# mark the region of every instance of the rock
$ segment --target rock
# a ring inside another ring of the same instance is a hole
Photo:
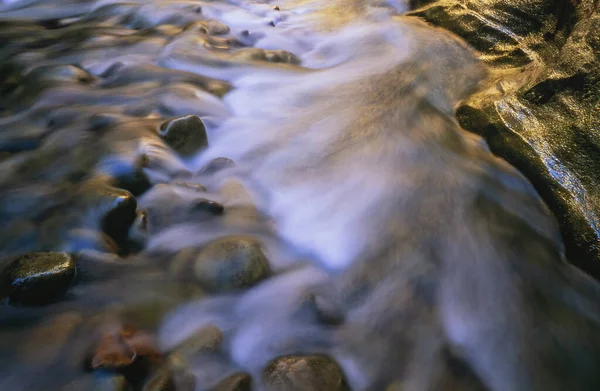
[[[31,81],[35,80],[36,83],[48,84],[65,82],[82,83],[86,84],[92,82],[95,78],[90,74],[82,69],[72,65],[44,65],[36,67],[27,75],[31,77]]]
[[[175,348],[176,352],[183,355],[193,355],[202,352],[213,352],[219,349],[223,339],[223,336],[220,329],[215,326],[210,325],[201,328]]]
[[[209,391],[251,391],[252,380],[251,376],[247,373],[243,372],[236,372],[217,383],[217,384],[209,389]]]
[[[190,222],[196,223],[206,221],[223,214],[224,206],[217,202],[205,198],[201,196],[203,192],[203,186],[190,183],[183,183],[179,182],[175,184],[160,184],[155,186],[140,199],[140,207],[146,213],[145,222],[143,216],[139,216],[135,224],[135,228],[136,234],[146,232],[149,234],[154,234],[163,230],[175,224]]]
[[[246,288],[256,284],[270,275],[270,269],[268,260],[264,254],[259,243],[255,240],[247,237],[227,237],[210,243],[201,250],[194,262],[194,270],[195,276],[200,282],[204,288],[214,292],[220,292]]]
[[[200,211],[207,212],[213,215],[221,215],[224,211],[224,206],[217,202],[203,198],[194,201],[192,208],[195,211]]]
[[[179,182],[173,182],[172,185],[175,186],[184,188],[196,191],[197,192],[205,192],[208,190],[203,185],[194,183],[177,181]]]
[[[302,391],[306,390],[319,391],[337,391],[348,390],[344,376],[338,364],[330,358],[323,356],[314,355],[312,356],[285,356],[274,359],[266,367],[263,374],[263,380],[268,391]]]
[[[126,245],[129,229],[136,217],[137,202],[134,196],[129,192],[101,182],[92,181],[82,185],[76,196],[75,200],[81,208],[87,211],[87,218],[91,220],[84,223],[87,225],[96,225],[105,233],[113,239],[122,248]]]
[[[462,127],[483,136],[493,153],[503,158],[520,170],[531,182],[557,218],[565,244],[567,259],[596,278],[600,278],[600,231],[596,228],[600,215],[600,164],[597,156],[600,149],[600,137],[595,130],[600,127],[600,88],[600,41],[598,33],[600,26],[600,10],[592,0],[577,1],[557,0],[540,1],[512,0],[468,0],[460,3],[452,0],[419,0],[413,3],[417,8],[411,14],[448,29],[462,37],[482,53],[481,58],[493,67],[491,82],[485,89],[467,99],[457,108],[456,115]]]
[[[68,290],[76,274],[76,262],[70,254],[54,252],[38,252],[21,256],[12,261],[1,273],[2,289],[12,302],[27,305],[38,305],[47,304],[64,295]]]
[[[187,157],[193,155],[199,151],[208,147],[208,138],[204,124],[201,119],[193,115],[186,116],[173,119],[162,124],[160,128],[160,135],[169,146],[182,156]]]
[[[235,163],[231,159],[223,157],[219,157],[212,160],[207,163],[199,172],[200,175],[211,175],[219,171],[229,168],[234,167]]]

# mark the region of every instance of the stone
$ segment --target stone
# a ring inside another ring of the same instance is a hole
[[[199,172],[200,175],[211,175],[219,171],[229,168],[234,167],[235,163],[231,159],[223,157],[221,157],[210,160]]]
[[[333,360],[326,356],[313,355],[311,356],[283,356],[275,359],[270,362],[265,369],[263,375],[263,380],[268,391],[303,391],[307,390],[316,391],[340,391],[349,389],[346,383],[344,375],[338,364]]]
[[[414,9],[410,14],[456,33],[481,52],[481,58],[492,67],[493,76],[487,86],[460,104],[455,112],[461,127],[480,135],[485,139],[491,151],[516,167],[529,179],[545,202],[557,218],[565,245],[567,258],[575,265],[600,280],[600,231],[596,228],[600,215],[600,197],[598,151],[600,147],[600,138],[596,131],[600,126],[600,42],[598,31],[600,27],[600,10],[594,1],[540,0],[469,0],[462,2],[451,0],[413,0]]]
[[[81,186],[76,196],[75,202],[83,209],[87,211],[86,215],[89,220],[85,224],[91,226],[96,226],[115,241],[121,248],[126,246],[129,229],[136,217],[137,201],[131,193],[102,182],[91,181]]]
[[[1,273],[2,289],[11,302],[26,305],[41,305],[53,302],[65,294],[71,285],[76,275],[76,264],[74,259],[69,253],[49,252],[38,252],[23,255],[13,260]]]
[[[201,119],[193,115],[186,116],[173,119],[162,124],[159,132],[164,141],[174,150],[181,155],[187,157],[191,156],[203,149],[208,148],[208,139],[205,126]]]
[[[251,376],[247,373],[243,372],[237,372],[233,374],[220,381],[214,386],[209,389],[209,391],[251,391],[252,380]]]
[[[223,336],[220,329],[212,325],[208,325],[200,329],[181,343],[175,349],[176,352],[183,355],[193,355],[202,352],[213,352],[218,350],[223,340]]]
[[[203,287],[210,291],[221,292],[250,287],[267,278],[271,273],[269,263],[258,242],[252,238],[232,236],[217,240],[210,243],[201,249],[194,262],[194,274]]]

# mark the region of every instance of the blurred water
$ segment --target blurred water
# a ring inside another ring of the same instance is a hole
[[[39,250],[78,250],[79,278],[64,301],[42,308],[3,307],[0,317],[0,390],[91,390],[80,365],[91,342],[106,325],[126,321],[157,333],[159,346],[165,353],[205,325],[217,325],[224,334],[224,366],[190,361],[200,391],[227,373],[241,369],[253,375],[255,389],[262,389],[261,372],[269,360],[284,354],[327,353],[340,362],[352,390],[431,390],[456,389],[504,391],[595,390],[595,365],[600,362],[598,286],[566,264],[556,223],[529,183],[509,165],[492,156],[482,140],[459,129],[453,118],[453,107],[481,84],[487,72],[471,49],[447,33],[401,15],[408,6],[400,1],[364,0],[251,2],[247,1],[20,1],[0,1],[0,53],[4,66],[0,173],[3,257]],[[184,255],[226,235],[249,235],[261,242],[275,276],[245,291],[210,295],[190,276],[177,272]],[[81,203],[80,184],[131,175],[140,170],[150,182],[136,196],[153,229],[143,233],[136,221],[128,234],[141,246],[116,254],[109,248],[73,239],[73,227],[98,230],[95,201]],[[206,127],[210,148],[191,157],[181,157],[159,137],[158,128],[166,119],[191,114],[201,117]],[[224,216],[207,216],[195,209],[203,197],[225,205]],[[202,168],[219,156],[234,160],[235,165],[213,173]],[[342,313],[342,324],[332,325],[318,320],[319,309]],[[457,375],[448,354],[468,367],[468,374]],[[324,301],[323,308],[314,308],[306,298],[311,291]],[[163,184],[180,181],[204,185],[206,190]]]

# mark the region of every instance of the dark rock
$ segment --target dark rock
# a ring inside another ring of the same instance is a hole
[[[303,391],[307,390],[318,391],[337,391],[348,390],[343,372],[337,363],[330,358],[325,356],[314,355],[312,356],[285,356],[274,359],[266,367],[263,374],[263,380],[268,391]]]
[[[188,157],[209,146],[206,130],[204,124],[201,119],[194,115],[190,115],[182,117],[173,119],[162,124],[160,128],[160,134],[167,144],[182,156]]]
[[[217,292],[228,291],[252,286],[266,278],[271,274],[268,260],[264,254],[259,243],[255,240],[247,237],[227,237],[210,243],[201,250],[194,262],[194,268],[195,276],[206,289]]]
[[[520,170],[533,184],[546,203],[557,217],[566,247],[567,258],[577,266],[600,279],[600,231],[597,227],[600,216],[600,138],[595,130],[600,127],[600,49],[598,30],[600,26],[600,10],[593,0],[576,1],[560,0],[541,1],[509,0],[480,1],[426,0],[414,2],[417,9],[411,14],[457,33],[482,52],[481,58],[493,67],[502,69],[493,79],[493,84],[463,102],[458,108],[456,114],[461,126],[484,137],[493,153],[503,158]]]
[[[224,207],[222,204],[206,199],[200,199],[195,201],[194,200],[193,208],[194,210],[207,212],[214,215],[220,215],[224,212]]]
[[[116,188],[107,184],[100,182],[91,182],[83,185],[79,190],[76,196],[76,201],[83,209],[87,211],[87,217],[90,221],[85,223],[88,225],[96,224],[122,248],[126,246],[129,229],[136,217],[137,202],[134,196],[129,192],[125,190]]]
[[[72,256],[66,253],[44,252],[46,253],[32,253],[21,256],[12,261],[2,272],[2,289],[12,302],[28,305],[37,305],[48,304],[65,294],[69,288],[76,274],[76,263]]]
[[[223,157],[218,158],[214,159],[209,162],[200,170],[199,174],[204,175],[211,175],[219,171],[229,168],[234,167],[235,163],[230,159]]]
[[[219,383],[209,389],[209,391],[251,391],[252,380],[251,376],[247,373],[241,372],[237,372],[220,381]]]

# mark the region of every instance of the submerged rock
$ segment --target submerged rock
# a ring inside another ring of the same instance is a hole
[[[207,147],[208,147],[208,138],[204,124],[201,119],[193,115],[189,115],[182,117],[173,119],[162,124],[160,128],[160,134],[167,144],[182,156],[186,157],[190,156]]]
[[[66,294],[76,274],[76,264],[74,259],[70,254],[54,252],[41,252],[27,254],[14,259],[1,273],[2,289],[11,302],[27,305],[38,305],[47,304]]]
[[[268,391],[303,391],[307,390],[318,391],[337,391],[348,390],[344,376],[342,371],[337,363],[328,357],[324,356],[312,355],[314,356],[286,356],[274,359],[267,366],[264,371],[263,380]]]
[[[206,175],[211,175],[219,171],[229,168],[234,167],[235,163],[231,159],[223,157],[219,157],[214,159],[210,161],[200,170],[199,174]]]
[[[228,237],[212,242],[203,248],[194,260],[194,275],[207,290],[220,292],[246,288],[256,284],[269,276],[271,272],[268,260],[262,250],[260,245],[256,240],[246,237]]]

